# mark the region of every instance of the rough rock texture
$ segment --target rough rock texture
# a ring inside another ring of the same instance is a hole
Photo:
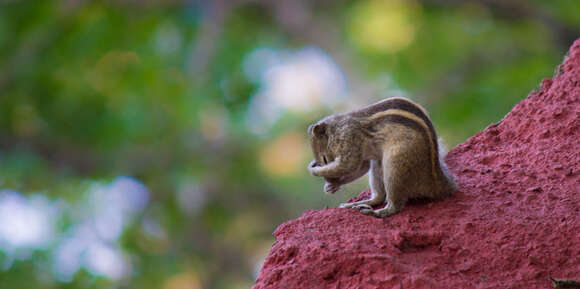
[[[282,224],[274,233],[277,240],[265,262],[254,289],[269,288],[546,288],[553,288],[549,277],[580,280],[580,39],[574,43],[567,58],[553,79],[543,79],[540,88],[518,104],[501,122],[491,125],[451,151],[446,158],[450,168],[456,175],[461,189],[451,197],[437,202],[410,204],[399,214],[383,219],[363,215],[356,211],[347,209],[329,209],[305,212],[300,218]],[[357,199],[368,197],[368,192],[363,192]]]

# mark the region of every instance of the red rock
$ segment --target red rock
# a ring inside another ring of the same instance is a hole
[[[544,79],[539,89],[517,104],[503,120],[490,126],[450,151],[447,157],[448,166],[457,176],[459,191],[444,200],[434,202],[409,204],[399,214],[383,219],[367,216],[351,209],[330,209],[307,211],[300,218],[281,224],[274,233],[277,240],[263,266],[254,289],[273,288],[281,289],[314,288],[553,288],[549,277],[580,280],[580,38],[573,45],[567,58],[553,79]],[[363,192],[357,199],[368,198],[368,192]]]

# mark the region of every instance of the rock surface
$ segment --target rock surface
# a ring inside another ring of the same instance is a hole
[[[367,216],[350,209],[331,209],[307,211],[299,218],[280,225],[274,234],[277,240],[263,266],[254,289],[273,288],[281,289],[314,288],[553,288],[549,277],[580,280],[580,38],[573,45],[566,60],[559,68],[553,79],[544,79],[539,88],[522,101],[500,122],[489,126],[484,130],[450,151],[447,157],[448,166],[457,176],[459,191],[452,196],[437,202],[408,204],[402,212],[384,219]],[[368,192],[363,192],[357,199],[368,198]]]

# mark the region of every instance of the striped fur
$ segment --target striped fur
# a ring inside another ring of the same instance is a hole
[[[385,111],[377,112],[369,117],[369,121],[374,128],[379,124],[386,122],[391,123],[398,123],[419,132],[424,138],[429,148],[432,173],[434,180],[440,175],[441,168],[439,166],[439,157],[438,155],[439,151],[437,138],[431,122],[423,113],[422,115],[426,118],[422,118],[414,113],[419,110],[406,110],[406,107],[401,107],[401,109],[391,108]],[[418,106],[413,107],[417,108]]]
[[[440,198],[452,193],[456,188],[453,176],[448,172],[444,163],[440,158],[440,147],[434,127],[425,110],[419,105],[405,98],[390,98],[349,113],[328,116],[309,128],[309,135],[315,159],[311,163],[308,168],[312,175],[324,177],[327,182],[325,192],[332,193],[339,189],[341,185],[348,183],[364,175],[368,170],[370,161],[370,172],[371,199],[357,202],[340,204],[344,208],[355,208],[366,214],[373,214],[379,217],[391,215],[401,210],[407,199],[419,197]],[[388,204],[385,208],[374,210],[372,207],[384,202]]]
[[[413,102],[405,98],[397,97],[392,97],[394,98],[389,98],[372,105],[368,106],[356,111],[352,112],[352,116],[361,118],[370,117],[378,113],[378,114],[385,113],[386,111],[395,109],[400,111],[404,111],[412,114],[422,120],[428,131],[432,139],[432,141],[435,145],[434,147],[438,152],[438,144],[435,130],[433,125],[426,112],[420,105]]]

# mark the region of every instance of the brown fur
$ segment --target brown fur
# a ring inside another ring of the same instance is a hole
[[[394,214],[402,209],[409,198],[441,198],[457,190],[453,177],[447,170],[439,155],[439,146],[434,128],[424,109],[406,98],[390,98],[350,113],[329,116],[310,126],[308,132],[315,159],[309,164],[309,171],[316,176],[321,176],[326,179],[325,192],[334,193],[344,184],[351,182],[362,176],[370,170],[371,199],[358,202],[340,204],[342,208],[357,208],[364,213],[382,217]],[[386,203],[386,208],[375,210],[371,207]]]

